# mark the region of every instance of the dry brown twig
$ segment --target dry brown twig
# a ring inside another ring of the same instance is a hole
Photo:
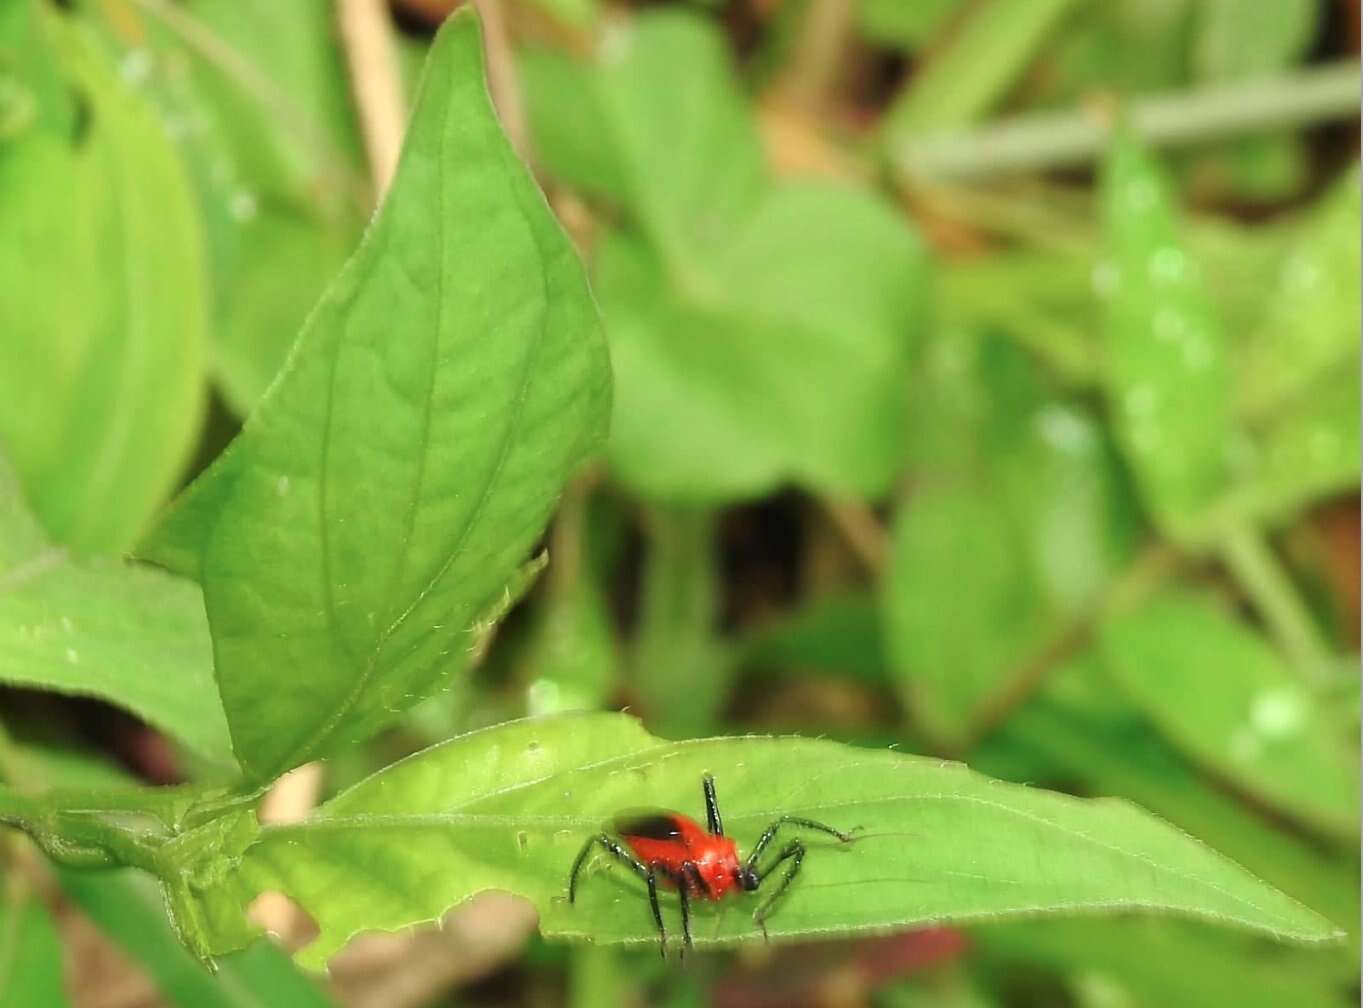
[[[388,188],[397,164],[407,118],[391,18],[386,0],[338,0],[337,15],[362,137],[378,203]]]

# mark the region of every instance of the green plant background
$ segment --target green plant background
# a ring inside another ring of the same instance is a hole
[[[388,41],[409,120],[392,188],[376,198],[340,3],[323,0],[8,0],[0,20],[0,824],[0,1004],[99,1004],[86,948],[120,948],[117,971],[172,1005],[360,1004],[365,981],[395,1004],[1280,1005],[1344,1005],[1357,999],[1359,758],[1358,587],[1360,184],[1356,145],[1358,5],[1297,0],[966,0],[623,4],[519,0],[440,21],[441,5],[395,0]],[[573,854],[620,808],[647,804],[698,815],[701,774],[712,773],[741,850],[781,813],[859,830],[844,848],[816,841],[763,946],[742,899],[696,910],[694,954],[661,958],[638,879],[593,860],[578,904],[565,901]],[[514,932],[478,970],[432,972],[431,920],[487,926],[484,892],[509,891],[534,905],[540,936]],[[261,822],[257,810],[280,774],[321,761],[321,804],[299,822]],[[263,936],[248,908],[282,891],[311,919],[288,953]],[[435,976],[403,988],[351,959],[374,931],[395,933],[396,976]]]

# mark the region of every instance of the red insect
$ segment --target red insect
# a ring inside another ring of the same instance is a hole
[[[647,884],[649,900],[664,955],[667,937],[658,898],[658,885],[678,891],[685,950],[691,948],[690,899],[720,900],[731,891],[754,892],[783,863],[788,865],[774,892],[754,911],[753,920],[766,937],[766,918],[798,873],[807,850],[799,838],[791,839],[765,868],[758,866],[762,855],[783,825],[821,831],[849,844],[854,836],[812,820],[782,815],[763,832],[746,860],[740,860],[735,842],[724,834],[712,776],[702,777],[708,829],[680,812],[657,810],[630,811],[615,817],[611,826],[620,839],[603,832],[587,840],[573,864],[569,880],[569,902],[574,903],[579,874],[594,847],[598,845],[632,868]]]

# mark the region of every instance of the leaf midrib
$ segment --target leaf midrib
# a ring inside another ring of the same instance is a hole
[[[1278,913],[1269,911],[1243,896],[1229,891],[1212,881],[1153,860],[1146,854],[1129,850],[1052,820],[976,796],[966,795],[909,793],[901,795],[877,796],[871,799],[802,803],[801,808],[818,811],[886,804],[930,801],[957,802],[980,805],[1058,832],[1066,837],[1087,843],[1186,883],[1212,892],[1235,904],[1244,906],[1266,921],[1274,921],[1283,933],[1302,934],[1300,927],[1285,923]],[[262,836],[358,830],[436,828],[446,830],[455,825],[542,829],[580,827],[590,830],[600,826],[599,817],[451,812],[396,814],[356,814],[348,816],[321,817],[300,823],[265,826]],[[766,820],[781,814],[777,809],[731,817],[731,823]],[[563,776],[561,771],[533,783],[507,789],[501,793],[513,792]]]
[[[538,235],[523,212],[519,220],[524,224],[541,266],[539,272],[545,311],[524,358],[508,418],[499,441],[496,458],[457,537],[437,570],[390,625],[378,636],[364,660],[349,656],[360,673],[343,701],[306,741],[280,762],[288,768],[314,755],[357,705],[378,668],[384,646],[437,585],[460,554],[472,529],[480,522],[493,487],[498,483],[523,416],[534,365],[545,341],[550,300],[546,277],[549,265]],[[337,356],[333,357],[327,392],[326,424],[324,430],[322,477],[319,481],[325,610],[332,637],[344,647],[344,637],[340,634],[329,568],[331,552],[327,538],[326,503],[327,475]],[[439,300],[437,330],[432,339],[433,357],[438,358],[438,347],[444,333],[446,242],[445,187],[443,177],[440,186],[440,264],[437,295]],[[514,200],[524,208],[513,174],[522,169],[505,147],[500,151],[504,169],[499,175]],[[438,163],[444,164],[450,121],[456,105],[449,97],[455,85],[450,84],[441,118]],[[425,472],[425,461],[429,451],[429,429],[435,368],[431,368],[432,375],[425,406],[421,473]],[[402,556],[395,578],[400,579],[410,545],[412,528],[410,519],[402,544]],[[415,500],[408,515],[415,515]]]

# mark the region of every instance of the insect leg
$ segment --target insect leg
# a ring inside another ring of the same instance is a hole
[[[654,868],[645,869],[650,904],[660,939],[660,953],[665,960],[666,957],[666,933],[662,917],[657,891],[656,872]],[[685,904],[683,895],[683,919],[685,922]]]
[[[830,835],[845,843],[851,842],[854,838],[851,834],[840,831],[819,822],[794,816],[781,816],[766,829],[754,846],[744,866],[750,871],[755,871],[760,857],[782,826],[789,825],[819,831]]]
[[[708,773],[703,776],[703,789],[706,808],[708,831],[712,836],[723,836],[722,822],[718,806],[713,777]]]
[[[704,883],[697,866],[693,861],[686,861],[682,867],[682,878],[678,887],[684,942],[683,956],[688,951],[693,949],[693,944],[690,927],[689,900],[689,895],[694,885],[694,890],[699,893],[705,893]]]
[[[649,869],[618,842],[604,832],[592,837],[586,842],[577,856],[570,871],[569,892],[569,904],[574,903],[579,874],[594,846],[599,845],[619,860],[627,864],[637,874],[646,879],[651,875]]]
[[[790,861],[789,866],[777,887],[764,901],[753,914],[753,921],[761,928],[765,940],[769,940],[765,921],[778,901],[786,891],[798,873],[805,855],[805,848],[801,840],[797,839],[789,842],[764,873],[759,876],[759,882],[769,876],[783,862]]]

